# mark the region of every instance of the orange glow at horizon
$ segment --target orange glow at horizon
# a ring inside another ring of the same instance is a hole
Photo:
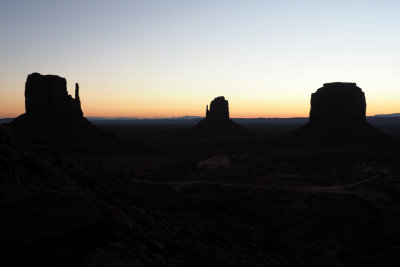
[[[151,103],[147,103],[143,101],[140,103],[129,103],[129,101],[113,102],[93,102],[82,100],[82,108],[85,116],[90,117],[128,117],[153,118],[191,116],[197,116],[204,117],[206,106],[210,104],[212,97],[209,102],[201,103],[194,101],[185,104],[171,103],[160,101],[151,101]],[[240,102],[240,100],[230,101],[228,97],[231,118],[280,118],[303,117],[308,117],[310,108],[309,103],[305,104],[301,103],[272,103],[253,103],[246,101]],[[0,100],[0,118],[11,118],[16,117],[25,112],[23,95],[16,97],[11,97],[6,101]],[[382,103],[371,101],[367,105],[367,116],[371,116],[379,114],[399,113],[398,105],[396,101]]]
[[[289,93],[282,94],[277,90],[264,90],[263,87],[251,89],[251,94],[237,89],[245,85],[231,89],[227,86],[216,93],[200,89],[204,87],[212,87],[209,85],[196,82],[175,85],[159,82],[145,86],[145,81],[138,85],[121,82],[121,79],[107,82],[101,81],[92,82],[90,77],[69,78],[66,74],[68,93],[73,92],[74,81],[82,80],[80,94],[84,116],[97,117],[140,117],[145,118],[160,117],[205,116],[205,109],[215,97],[223,95],[229,102],[230,118],[275,118],[308,117],[310,108],[310,95],[318,89],[318,83],[298,85],[300,89],[291,89],[295,85],[289,84],[285,86]],[[0,80],[0,88],[9,88],[9,91],[0,91],[0,118],[11,118],[16,117],[25,112],[24,99],[24,78],[16,76],[14,83]],[[379,114],[399,113],[399,104],[396,97],[391,97],[390,93],[395,88],[387,84],[381,89],[378,84],[371,83],[364,88],[367,104],[367,117]],[[181,88],[192,86],[191,90],[186,91]],[[112,86],[123,89],[108,89]],[[146,90],[130,89],[142,87]],[[358,85],[363,89],[365,85]],[[311,87],[315,90],[306,90]],[[270,85],[264,87],[274,87]],[[371,90],[377,88],[381,90]]]

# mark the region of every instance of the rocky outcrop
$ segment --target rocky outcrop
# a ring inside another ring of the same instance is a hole
[[[91,144],[97,148],[100,141],[105,142],[104,138],[105,134],[89,122],[83,115],[79,93],[79,85],[75,83],[75,98],[68,94],[66,79],[55,75],[42,75],[38,73],[31,73],[27,78],[25,88],[25,104],[26,112],[15,119],[11,123],[13,127],[15,134],[22,139],[35,143],[59,146],[69,148],[86,146]]]
[[[311,95],[310,123],[314,124],[337,123],[348,123],[357,122],[355,123],[365,122],[366,118],[366,102],[364,93],[360,88],[356,86],[356,83],[344,83],[337,82],[333,83],[327,83],[321,88]]]
[[[70,116],[83,116],[79,96],[79,85],[76,84],[75,100],[67,91],[67,84],[66,79],[55,75],[42,75],[38,73],[33,73],[28,76],[25,86],[25,106],[27,114],[60,114]]]
[[[219,96],[221,97],[216,97],[210,104],[210,109],[208,109],[208,105],[207,104],[206,111],[206,118],[214,118],[229,119],[229,104],[227,100],[225,100],[224,96]]]
[[[206,107],[206,118],[201,121],[197,124],[196,128],[208,131],[216,131],[228,133],[231,132],[244,132],[244,129],[238,124],[232,121],[229,117],[229,104],[227,100],[223,96],[219,96],[214,99],[210,104],[210,108]]]
[[[306,138],[311,138],[311,140],[336,141],[342,142],[345,141],[355,142],[375,139],[384,136],[384,134],[366,122],[366,104],[365,95],[361,88],[357,87],[356,83],[349,83],[335,82],[333,83],[327,83],[321,88],[311,95],[311,109],[308,123],[294,132],[294,135]]]

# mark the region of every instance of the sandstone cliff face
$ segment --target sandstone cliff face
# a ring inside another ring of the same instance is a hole
[[[338,123],[366,122],[366,102],[364,92],[354,83],[343,83],[338,82],[334,83],[327,83],[321,88],[311,95],[310,123],[315,124]]]
[[[73,116],[83,116],[79,96],[79,87],[76,83],[76,97],[75,99],[68,95],[67,88],[66,79],[55,75],[42,75],[38,73],[33,73],[28,76],[25,86],[25,106],[27,114],[59,114]]]

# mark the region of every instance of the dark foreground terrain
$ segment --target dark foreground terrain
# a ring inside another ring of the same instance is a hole
[[[114,133],[123,140],[113,148],[94,152],[89,149],[73,149],[61,150],[26,143],[16,139],[10,126],[1,125],[1,169],[0,256],[1,266],[254,266],[400,266],[400,144],[395,137],[383,140],[327,143],[300,142],[285,138],[273,138],[293,130],[292,125],[277,125],[269,127],[258,125],[244,127],[255,132],[251,135],[206,137],[180,131],[178,126],[164,126],[100,125],[104,130]],[[393,134],[400,132],[396,125],[380,128]]]

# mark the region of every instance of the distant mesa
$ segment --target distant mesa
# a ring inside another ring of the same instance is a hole
[[[364,92],[354,83],[333,82],[335,83],[326,83],[314,93],[311,96],[311,107],[310,111],[309,122],[298,130],[296,133],[306,134],[315,137],[327,138],[334,137],[345,138],[350,137],[354,138],[363,137],[383,136],[384,134],[366,122],[366,101]]]
[[[232,121],[229,117],[229,104],[227,100],[226,100],[224,96],[220,96],[215,98],[210,102],[210,107],[206,106],[206,118],[199,122],[196,127],[198,129],[208,130],[215,131],[213,130],[220,131],[244,131],[244,129],[238,124]]]
[[[104,134],[87,120],[83,115],[79,93],[79,85],[75,83],[75,98],[68,94],[66,79],[55,75],[42,75],[38,73],[33,73],[27,76],[25,87],[25,106],[26,112],[15,119],[11,123],[16,135],[25,140],[47,144],[55,143],[59,144],[63,144],[67,146],[71,143],[75,144],[85,142],[95,142],[97,137]]]

